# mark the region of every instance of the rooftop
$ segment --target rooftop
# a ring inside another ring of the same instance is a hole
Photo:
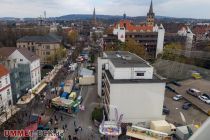
[[[1,77],[8,74],[10,72],[3,66],[5,65],[0,64],[0,77]]]
[[[164,80],[162,80],[155,75],[154,74],[152,79],[114,79],[111,74],[107,69],[105,72],[110,82],[110,83],[115,84],[121,84],[136,83],[164,83]]]
[[[31,42],[46,43],[60,43],[62,41],[62,37],[60,36],[55,35],[53,34],[49,34],[51,35],[37,36],[25,36],[17,40],[17,42]]]
[[[0,48],[0,58],[3,57],[1,58],[6,58],[10,56],[13,52],[17,50],[27,59],[32,62],[40,58],[36,55],[37,54],[31,52],[25,48],[8,47],[4,47]]]
[[[132,53],[125,51],[106,51],[108,52],[104,52],[104,57],[102,58],[110,59],[110,60],[116,68],[117,67],[121,68],[132,67],[152,67],[149,63],[136,55]]]

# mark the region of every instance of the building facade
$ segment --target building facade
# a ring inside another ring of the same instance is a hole
[[[16,101],[22,96],[28,92],[28,90],[39,84],[41,80],[40,60],[38,56],[24,48],[20,48],[18,49],[14,47],[2,47],[4,48],[0,48],[0,55],[2,59],[1,62],[2,63],[9,69],[10,69],[11,84],[13,93],[13,98],[14,102],[18,102]]]
[[[10,79],[9,71],[10,70],[6,69],[6,67],[1,64],[0,65],[0,114],[7,111],[11,106],[12,108],[13,103],[12,96],[12,92],[11,88]]]
[[[53,56],[58,49],[61,48],[62,38],[58,36],[52,35],[47,35],[45,36],[26,36],[17,40],[17,48],[25,48],[34,53],[38,56],[39,56],[41,60],[41,64],[45,64],[50,63],[50,56]]]
[[[150,121],[153,120],[163,119],[162,112],[164,99],[165,87],[165,83],[158,76],[154,75],[154,70],[152,66],[147,62],[134,54],[127,52],[119,51],[117,52],[104,52],[103,57],[98,59],[98,95],[102,98],[104,106],[105,111],[107,115],[107,118],[111,120],[115,119],[115,113],[114,108],[117,108],[119,114],[123,114],[123,123],[140,123],[147,126]]]
[[[125,18],[121,20],[116,24],[114,25],[113,30],[113,34],[116,35],[121,42],[125,42],[127,38],[132,38],[137,42],[142,45],[147,52],[148,54],[149,59],[154,59],[159,55],[157,54],[161,54],[163,51],[164,44],[165,30],[162,24],[158,25],[155,25],[155,15],[153,11],[153,5],[151,0],[151,3],[149,11],[147,15],[147,20],[145,24],[136,25],[131,21],[126,19],[126,16],[123,17]]]

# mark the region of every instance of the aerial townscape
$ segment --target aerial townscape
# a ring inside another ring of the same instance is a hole
[[[204,18],[210,11],[205,5],[210,5],[210,1],[202,0],[191,0],[187,2],[198,3],[197,10],[184,2],[173,0],[166,2],[159,0],[151,0],[133,1],[125,0],[121,1],[115,0],[108,2],[104,0],[64,1],[56,2],[52,0],[41,1],[11,0],[5,0],[0,7],[0,60],[0,140],[210,140],[210,18]],[[182,11],[184,3],[187,8]],[[41,7],[45,9],[38,13]],[[63,6],[59,11],[58,6]],[[60,13],[58,17],[55,12]],[[68,7],[70,9],[61,10]]]

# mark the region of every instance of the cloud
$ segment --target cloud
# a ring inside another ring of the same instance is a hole
[[[70,14],[92,14],[93,8],[95,5],[96,9],[96,13],[99,14],[122,15],[125,11],[127,15],[132,16],[145,16],[148,11],[150,3],[150,0],[1,0],[0,11],[0,17],[12,16],[13,17],[37,17],[44,14],[42,13],[46,10],[47,12],[47,16],[50,17],[65,15]],[[154,10],[157,15],[169,16],[178,17],[184,17],[205,18],[210,18],[209,11],[210,0],[153,0]]]

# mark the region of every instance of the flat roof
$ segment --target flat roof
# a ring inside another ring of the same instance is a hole
[[[115,84],[121,84],[136,83],[165,83],[164,80],[159,79],[156,75],[155,76],[154,74],[152,79],[114,79],[111,74],[108,70],[105,70],[105,72],[110,82],[110,83]]]
[[[112,62],[115,67],[125,68],[128,67],[152,67],[149,63],[136,55],[127,51],[108,51],[104,52],[105,56],[102,58],[108,59]]]

